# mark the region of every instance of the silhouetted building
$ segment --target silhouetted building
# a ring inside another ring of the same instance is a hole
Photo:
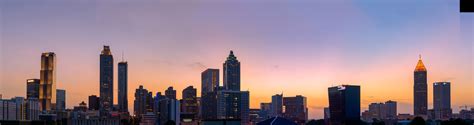
[[[96,95],[92,95],[88,97],[89,109],[90,110],[99,110],[100,101],[99,97],[96,96]]]
[[[272,117],[281,116],[279,117],[283,116],[283,94],[277,94],[272,96],[271,106],[270,115]]]
[[[180,103],[178,100],[165,97],[164,99],[160,99],[159,104],[159,111],[160,115],[159,116],[161,125],[165,125],[165,123],[170,122],[176,123],[176,125],[179,125],[180,123]]]
[[[227,59],[223,65],[223,70],[224,86],[226,90],[240,91],[240,62],[236,59],[238,58],[234,56],[233,51],[230,51],[230,53]]]
[[[387,119],[396,120],[397,118],[397,102],[395,101],[390,100],[385,102],[386,116],[385,118]]]
[[[127,92],[128,86],[128,66],[127,62],[123,62],[123,61],[118,63],[118,103],[119,111],[122,112],[128,112],[128,100],[127,96],[128,90]]]
[[[434,83],[433,84],[433,94],[434,92],[433,101],[433,107],[435,120],[448,120],[451,118],[452,112],[451,106],[450,87],[450,82],[436,82]]]
[[[192,121],[197,120],[198,111],[199,109],[197,99],[197,89],[192,86],[188,86],[187,88],[183,89],[182,93],[181,110],[181,117],[184,121],[185,118],[188,122],[190,120]]]
[[[388,101],[384,103],[371,103],[369,106],[369,108],[367,112],[366,110],[367,115],[363,113],[363,120],[368,122],[372,122],[373,120],[374,119],[387,121],[388,120],[396,120],[397,118],[397,102],[389,100],[390,101]]]
[[[207,69],[201,73],[201,82],[202,87],[201,96],[201,105],[200,110],[201,108],[201,116],[203,120],[212,120],[217,119],[217,91],[219,87],[219,70],[217,69]]]
[[[45,52],[47,53],[42,53],[41,60],[40,80],[39,99],[40,103],[41,101],[41,110],[44,111],[49,111],[53,108],[51,103],[56,101],[56,57],[55,53],[51,52]]]
[[[242,124],[248,123],[249,119],[249,92],[247,91],[237,91],[221,90],[223,91],[218,91],[217,96],[217,118],[220,119],[241,119]]]
[[[0,120],[18,120],[17,117],[17,107],[15,101],[11,100],[0,99]]]
[[[360,86],[350,85],[344,85],[340,86],[332,87],[328,88],[329,102],[330,117],[330,121],[332,125],[341,125],[355,122],[360,121]]]
[[[427,104],[428,100],[427,95],[427,71],[421,59],[421,55],[419,60],[414,71],[414,115],[417,116],[421,116],[426,118],[427,114],[427,110],[428,108]]]
[[[298,124],[305,124],[308,119],[308,111],[307,106],[306,97],[299,95],[298,95],[294,97],[284,97],[283,100],[283,104],[285,108],[284,117],[293,121]]]
[[[40,108],[40,103],[37,98],[28,98],[30,99],[26,99],[25,112],[26,110],[26,120],[39,120]]]
[[[27,99],[34,98],[39,99],[39,91],[40,83],[40,79],[28,79],[27,82]]]
[[[110,111],[112,111],[114,97],[113,88],[114,90],[113,83],[113,78],[114,63],[112,54],[109,46],[104,46],[104,47],[100,55],[100,106],[99,108],[101,113],[100,113],[102,117],[107,116],[109,115]]]
[[[270,114],[271,110],[271,103],[260,103],[260,109],[259,118],[258,122],[262,121],[266,119],[271,118]]]
[[[61,111],[65,110],[66,108],[66,91],[61,89],[57,89],[56,92],[57,96],[56,105],[56,110]]]
[[[202,87],[201,92],[203,96],[204,93],[217,91],[217,90],[219,87],[219,69],[206,69],[205,71],[201,73],[201,82]]]
[[[166,89],[165,91],[165,96],[168,98],[172,99],[176,99],[176,89],[175,91],[172,86],[168,87],[167,91]]]
[[[135,116],[140,116],[146,113],[150,106],[150,102],[148,102],[153,100],[149,100],[150,96],[151,96],[147,89],[144,89],[142,85],[140,85],[139,88],[136,89],[135,93],[134,108],[134,112]]]

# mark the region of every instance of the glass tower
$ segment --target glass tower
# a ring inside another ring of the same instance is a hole
[[[42,54],[41,59],[40,81],[39,94],[39,98],[41,106],[41,110],[44,111],[50,111],[52,108],[51,102],[56,102],[56,57],[55,53],[51,52],[47,52]]]
[[[104,47],[100,55],[100,106],[101,116],[107,115],[111,110],[112,112],[113,102],[113,98],[114,100],[113,93],[113,57],[109,46],[104,46]]]
[[[118,65],[118,103],[119,111],[124,112],[128,112],[128,104],[127,93],[128,75],[128,66],[127,62],[119,62]]]
[[[414,71],[414,115],[417,116],[427,116],[427,108],[428,110],[427,103],[428,102],[427,95],[427,71],[421,59],[421,55]]]

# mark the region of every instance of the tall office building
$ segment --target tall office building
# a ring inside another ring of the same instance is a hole
[[[39,99],[39,91],[40,83],[40,79],[28,79],[27,82],[27,99],[34,98]]]
[[[159,118],[160,116],[159,120],[161,124],[161,125],[165,125],[167,123],[174,123],[177,125],[181,124],[180,123],[180,103],[178,100],[165,97],[167,98],[161,99],[160,98],[159,105],[159,114],[160,112]]]
[[[95,95],[92,95],[88,97],[88,106],[89,110],[99,110],[100,100],[100,98]]]
[[[199,108],[198,106],[197,97],[197,89],[192,86],[188,86],[187,88],[183,89],[182,93],[181,112],[183,117],[184,115],[186,116],[181,118],[183,118],[190,119],[194,121],[197,117]]]
[[[426,117],[427,115],[427,111],[428,107],[427,104],[428,100],[427,95],[427,71],[421,59],[421,55],[414,71],[414,115],[417,116],[422,116]]]
[[[293,121],[297,123],[298,124],[305,124],[308,119],[308,110],[307,106],[306,97],[299,95],[298,95],[294,97],[284,97],[283,100],[283,104],[285,108],[284,117]]]
[[[271,118],[270,114],[271,110],[271,103],[260,103],[260,109],[259,118],[260,116],[259,121],[262,121],[266,119]]]
[[[66,91],[61,89],[57,89],[56,92],[57,96],[56,105],[56,110],[61,111],[65,110],[66,108],[65,109],[66,105]]]
[[[227,90],[240,91],[240,62],[238,61],[236,56],[234,56],[233,51],[230,51],[230,53],[225,62],[223,65],[223,70],[224,88]]]
[[[27,100],[26,98],[26,103],[25,108],[26,120],[39,120],[40,107],[40,103],[37,98],[28,98]]]
[[[56,57],[55,53],[51,52],[45,52],[47,53],[42,53],[41,60],[40,80],[39,95],[39,99],[41,103],[41,110],[44,111],[49,111],[53,108],[51,103],[56,101]]]
[[[328,88],[329,102],[330,117],[330,121],[332,125],[339,125],[350,124],[350,122],[356,122],[360,120],[360,86],[350,85],[343,85],[339,86],[333,87]]]
[[[271,106],[270,115],[271,117],[280,116],[280,118],[283,114],[283,94],[275,94],[277,95],[273,95],[271,101]]]
[[[219,87],[219,70],[217,69],[207,69],[201,73],[201,82],[202,87],[201,96],[201,108],[200,106],[201,115],[202,119],[207,120],[217,119],[217,102],[216,98],[217,94],[217,91]]]
[[[243,125],[249,122],[249,115],[249,91],[236,91],[226,90],[222,90],[217,92],[217,118],[220,119],[240,119]]]
[[[165,90],[165,96],[168,98],[172,99],[176,99],[176,90],[174,90],[172,86],[171,86],[166,89],[168,90]]]
[[[201,90],[202,95],[208,92],[212,92],[216,91],[219,87],[219,69],[206,69],[205,71],[201,73],[202,89],[201,88],[202,92]]]
[[[144,89],[142,85],[140,85],[139,88],[136,89],[135,93],[134,108],[134,112],[135,116],[136,116],[140,117],[141,115],[146,113],[147,111],[147,107],[150,107],[148,102],[152,100],[149,100],[149,93],[147,89]]]
[[[386,115],[385,116],[386,119],[396,120],[397,118],[397,103],[396,101],[388,100],[390,101],[386,101],[385,104]]]
[[[113,57],[109,46],[104,46],[102,52],[101,50],[100,59],[100,106],[101,116],[106,116],[108,115],[110,111],[112,111],[114,95],[113,92],[114,87],[113,86],[113,74],[114,66]]]
[[[123,61],[118,63],[118,103],[119,111],[122,112],[128,112],[128,100],[127,96],[128,76],[128,63]]]
[[[450,87],[450,82],[436,82],[434,83],[433,84],[433,94],[434,92],[433,101],[434,105],[433,108],[434,112],[435,120],[447,120],[451,118],[452,112],[451,106]]]

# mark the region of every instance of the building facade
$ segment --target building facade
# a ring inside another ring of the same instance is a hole
[[[298,95],[294,97],[284,97],[283,100],[283,104],[285,108],[284,117],[287,119],[291,120],[296,123],[299,124],[305,124],[308,119],[308,111],[306,97],[299,95]]]
[[[127,92],[128,86],[128,63],[123,61],[118,63],[118,103],[119,111],[122,112],[128,112],[128,100],[127,96],[128,90]]]
[[[104,46],[102,52],[101,50],[100,59],[100,104],[99,109],[101,113],[100,113],[102,117],[108,116],[113,107],[113,101],[114,97],[113,88],[114,90],[113,83],[113,78],[114,63],[113,58],[110,47],[108,46]]]
[[[57,89],[56,92],[57,96],[56,105],[56,110],[59,111],[64,111],[66,108],[66,91],[62,89]]]
[[[55,53],[51,52],[45,52],[47,53],[42,53],[41,60],[40,80],[39,95],[39,100],[41,103],[41,107],[42,111],[50,111],[52,108],[52,102],[56,102],[56,57]]]
[[[450,119],[452,114],[451,103],[451,96],[450,92],[451,84],[450,82],[437,82],[433,83],[433,94],[434,92],[433,100],[433,104],[434,116],[435,120],[448,120]]]
[[[233,51],[230,51],[230,53],[227,59],[223,65],[223,70],[224,88],[227,90],[240,91],[240,62],[236,59],[238,58],[234,56]]]
[[[272,117],[281,116],[279,117],[283,116],[283,94],[275,94],[277,95],[273,95],[271,101],[271,105],[270,116]]]
[[[419,59],[414,72],[414,115],[417,116],[421,116],[426,118],[427,114],[428,107],[427,102],[428,102],[427,93],[427,72],[426,68],[423,63],[420,55],[420,59]]]
[[[39,99],[39,91],[40,83],[40,79],[27,79],[27,92],[26,96],[27,94],[27,99],[34,98]]]
[[[88,106],[89,110],[99,110],[100,101],[99,97],[96,96],[96,95],[92,95],[88,97]]]
[[[360,86],[350,85],[343,85],[339,86],[333,87],[328,88],[329,102],[330,119],[330,123],[333,125],[338,125],[351,124],[351,122],[356,122],[360,120]]]

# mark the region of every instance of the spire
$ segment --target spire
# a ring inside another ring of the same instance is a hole
[[[419,59],[415,69],[415,72],[420,71],[427,71],[426,68],[423,63],[421,57],[421,53],[419,56]]]
[[[227,56],[227,60],[237,60],[237,59],[233,53],[232,49],[231,51],[230,49],[230,53],[228,57]]]

